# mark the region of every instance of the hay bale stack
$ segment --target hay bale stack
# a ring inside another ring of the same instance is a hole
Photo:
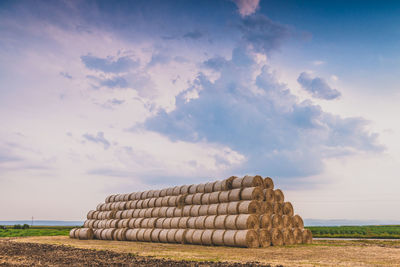
[[[175,186],[158,190],[151,190],[121,194],[114,194],[106,197],[104,203],[99,203],[95,210],[91,210],[87,213],[83,228],[73,228],[69,234],[70,238],[85,239],[97,239],[123,241],[135,241],[194,244],[201,245],[220,245],[242,247],[267,247],[271,245],[288,245],[312,242],[312,236],[310,231],[305,229],[303,221],[299,215],[294,215],[293,204],[285,201],[283,192],[279,189],[274,190],[274,183],[270,177],[252,176],[247,175],[243,177],[232,176],[226,179],[198,184]]]

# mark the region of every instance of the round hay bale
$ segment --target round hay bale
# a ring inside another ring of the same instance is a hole
[[[129,200],[131,201],[127,202],[127,208],[132,209],[136,209],[136,205],[138,200]]]
[[[252,200],[263,201],[264,199],[263,191],[262,190],[260,187],[245,187],[247,188],[243,188],[240,192],[240,200]]]
[[[292,228],[294,227],[293,218],[293,217],[287,215],[283,215],[282,217],[283,225],[284,228]]]
[[[268,202],[267,202],[263,201],[265,202],[260,202],[261,209],[261,213],[263,214],[267,214],[272,215],[274,211],[273,208],[273,204]]]
[[[93,228],[101,228],[99,227],[98,226],[100,222],[100,220],[95,220],[94,225],[93,223]]]
[[[117,230],[113,228],[109,228],[111,229],[106,229],[105,234],[106,240],[113,240],[113,236],[115,231]]]
[[[120,222],[120,220],[118,219],[113,219],[111,222],[110,227],[113,228],[117,228]],[[131,219],[128,219],[128,225],[130,220]]]
[[[182,212],[182,216],[186,217],[189,216],[190,216],[190,210],[192,209],[193,205],[187,205],[183,207]]]
[[[129,195],[129,199],[130,201],[135,200],[135,196],[136,192],[131,193]]]
[[[254,176],[250,176],[246,175],[244,178],[243,176],[242,187],[261,187],[260,189],[264,187],[264,181],[262,177],[258,175]]]
[[[162,227],[160,228],[166,229],[170,229],[171,227],[171,222],[172,218],[166,218],[163,220]]]
[[[233,201],[240,201],[241,197],[241,194],[242,188],[236,188],[238,189],[234,189],[230,190],[229,196],[228,199],[230,202]]]
[[[99,239],[103,240],[107,240],[106,235],[106,234],[108,230],[109,229],[101,229],[103,230],[99,233],[100,235]]]
[[[252,248],[256,248],[260,246],[259,243],[259,237],[256,231],[251,229],[247,229],[249,230],[235,230],[235,246],[241,247]]]
[[[271,244],[271,237],[270,232],[266,229],[259,229],[257,230],[259,241],[260,248],[261,247],[269,247]]]
[[[111,225],[111,224],[113,220],[106,220],[106,222],[105,227],[108,228],[112,228]],[[85,224],[84,227],[86,227]]]
[[[154,228],[156,224],[157,218],[147,218],[148,220],[147,224],[147,228]]]
[[[107,210],[112,210],[111,205],[112,207],[112,203],[108,203],[105,205],[106,209]],[[128,204],[129,200],[127,203]],[[128,206],[126,207],[129,208]]]
[[[180,188],[180,194],[188,194],[189,192],[189,186],[187,185],[182,185]]]
[[[149,228],[145,230],[143,236],[144,241],[149,242],[151,242],[151,240],[152,242],[151,235],[154,230],[154,228]]]
[[[228,202],[230,203],[226,203],[228,204],[227,213],[228,214],[232,214],[230,215],[237,214],[239,213],[239,203],[241,202]]]
[[[197,184],[196,191],[198,193],[205,193],[205,184],[199,184],[198,186]]]
[[[155,203],[157,198],[150,198],[148,203],[148,207],[150,208],[154,208],[155,207]]]
[[[222,203],[229,202],[229,197],[231,190],[227,191],[221,191],[220,195],[219,196],[219,203]]]
[[[170,207],[160,207],[159,213],[159,217],[166,217],[167,213],[167,209]]]
[[[293,233],[295,244],[302,244],[303,242],[302,230],[299,228],[293,228]]]
[[[215,228],[218,229],[225,229],[225,221],[227,217],[227,215],[219,215],[217,216],[216,217],[214,223]]]
[[[260,224],[258,217],[256,215],[248,214],[241,214],[237,215],[234,216],[236,216],[235,227],[234,229],[242,230],[249,229],[258,229]]]
[[[156,228],[164,228],[163,225],[164,220],[168,219],[166,218],[157,218],[156,223]]]
[[[181,217],[180,219],[179,217],[179,222],[178,226],[180,229],[184,229],[188,228],[188,223],[189,217]]]
[[[272,204],[273,208],[273,212],[274,214],[283,215],[283,204],[276,202]]]
[[[94,228],[94,224],[96,220],[90,220],[88,227],[89,228]]]
[[[94,219],[93,214],[94,216],[95,210],[90,210],[87,214],[87,219]]]
[[[144,217],[147,218],[151,218],[152,217],[153,209],[154,208],[149,208],[145,209]]]
[[[185,204],[185,199],[187,195],[188,194],[184,194],[177,196],[177,207],[182,208]]]
[[[271,244],[274,246],[282,246],[284,244],[282,231],[281,230],[276,228],[272,228],[271,232],[270,230],[271,240]]]
[[[163,205],[162,206],[163,197],[158,197],[160,198],[156,198],[155,203],[155,207],[162,207]]]
[[[112,196],[113,195],[110,195],[106,197],[105,202],[106,203],[112,202],[110,200],[110,199]]]
[[[289,202],[284,202],[283,207],[283,214],[286,215],[290,216],[294,216],[294,210],[292,204]]]
[[[140,199],[136,202],[136,209],[142,209],[143,207],[143,201],[144,200]]]
[[[118,202],[112,202],[111,204],[111,208],[112,210],[117,209],[118,204],[119,206]],[[101,207],[102,206],[98,207],[101,208]]]
[[[186,196],[184,202],[185,200],[185,205],[193,205],[193,202],[194,194],[190,194]]]
[[[146,199],[147,195],[147,191],[142,191],[144,192],[140,192],[140,196],[139,199],[144,200]]]
[[[205,188],[204,191],[205,193],[209,193],[213,192],[214,182],[209,182],[205,184]]]
[[[188,191],[189,194],[195,194],[197,191],[197,185],[193,184],[189,186]]]
[[[177,203],[178,197],[173,195],[174,196],[170,196],[168,200],[168,206],[173,207],[177,206]]]
[[[117,200],[115,200],[117,196],[118,195],[112,195],[110,198],[110,202],[114,202]]]
[[[272,189],[273,191],[274,187],[274,184],[272,178],[268,177],[265,177],[264,180],[264,188],[267,189]]]
[[[312,234],[310,230],[308,229],[302,229],[302,240],[304,244],[311,244],[312,242]]]
[[[237,188],[241,188],[242,186],[243,178],[239,178],[235,176],[231,177],[233,178],[231,187],[234,189]]]
[[[292,229],[288,228],[285,228],[282,230],[283,238],[284,245],[291,245],[295,244],[294,234],[293,233]]]
[[[98,215],[99,215],[100,212],[99,211],[95,211],[92,216],[93,216],[93,219],[99,219]]]
[[[219,203],[219,196],[221,192],[219,191],[214,192],[210,193],[209,202],[209,204],[214,204]]]
[[[142,209],[134,209],[133,214],[132,213],[133,218],[139,218],[140,217],[139,214],[141,210]]]
[[[131,218],[130,220],[129,218],[128,224],[128,228],[132,228],[131,229],[135,228],[134,225],[136,218]]]
[[[167,188],[166,192],[167,196],[172,196],[173,194],[173,192],[174,188],[172,187],[168,188]]]
[[[167,239],[168,243],[176,243],[175,236],[178,229],[169,229],[167,235]]]
[[[154,228],[151,234],[151,241],[154,242],[160,242],[159,238],[160,232],[163,230],[159,228],[155,228],[155,230]]]
[[[261,216],[260,214],[259,220],[260,224],[260,228],[267,229],[269,232],[272,228],[272,226],[271,215],[267,214],[262,214]]]
[[[192,239],[192,244],[202,245],[202,236],[204,232],[204,230],[201,230],[197,229],[193,232]]]
[[[196,193],[195,195],[194,193],[193,199],[193,201],[192,199],[194,205],[201,205],[201,201],[203,194],[204,193]]]
[[[293,223],[295,228],[299,228],[302,229],[304,228],[304,224],[303,220],[299,215],[295,215],[294,217],[293,215]]]
[[[169,200],[170,196],[164,196],[163,198],[162,196],[162,201],[161,205],[164,207],[169,206]]]
[[[212,241],[213,245],[219,245],[223,246],[224,244],[224,237],[226,230],[215,230],[212,236]]]
[[[175,234],[175,240],[178,244],[179,243],[183,244],[185,241],[184,236],[185,238],[185,234],[187,230],[185,229],[178,229],[176,233]]]
[[[114,217],[114,218],[118,219],[122,219],[122,215],[123,211],[116,211]]]
[[[140,209],[139,213],[139,217],[144,218],[145,218],[146,209]]]
[[[159,197],[163,197],[167,196],[167,189],[161,189],[159,195]]]
[[[274,228],[282,230],[283,228],[283,223],[282,216],[277,214],[274,214],[271,216],[272,228]]]
[[[174,217],[181,217],[183,212],[184,211],[180,208],[175,208],[174,211]]]
[[[202,196],[201,201],[201,205],[206,205],[210,204],[209,197],[210,199],[210,193],[204,193]]]
[[[172,195],[174,196],[178,196],[180,193],[180,188],[181,190],[180,186],[175,186],[172,191]]]
[[[193,244],[193,234],[195,230],[196,229],[187,229],[187,231],[185,233],[184,239],[184,243],[191,244]]]
[[[224,235],[224,245],[227,246],[235,246],[235,236],[237,232],[236,230],[226,230],[225,234]]]
[[[121,217],[124,219],[127,219],[129,217],[127,215],[129,210],[124,210],[122,213]]]
[[[201,238],[201,244],[204,245],[211,245],[213,244],[212,240],[213,234],[215,230],[211,229],[206,229],[208,230],[204,230]]]
[[[134,209],[131,209],[127,210],[126,214],[126,218],[133,218]],[[115,214],[114,215],[115,217]]]
[[[141,228],[142,220],[143,222],[144,218],[136,218],[135,222],[134,223],[134,228]]]
[[[168,207],[166,213],[166,217],[172,218],[173,217],[174,217],[176,207]]]
[[[158,198],[162,196],[160,196],[161,190],[154,190],[153,193],[153,197]]]
[[[200,216],[196,218],[195,223],[195,228],[198,229],[205,229],[205,224],[206,216]]]
[[[257,201],[253,200],[251,201],[240,201],[239,204],[239,213],[244,214],[256,214],[260,213],[260,203]]]
[[[210,204],[212,205],[208,205],[208,209],[207,214],[210,215],[217,215],[218,213],[218,208],[219,204]]]
[[[230,203],[222,203],[218,204],[217,214],[220,215],[224,215],[228,213],[228,204]]]
[[[199,216],[201,216],[208,215],[208,211],[209,207],[208,205],[201,205],[199,211]]]
[[[275,189],[277,190],[274,190],[275,200],[275,202],[282,203],[283,205],[284,201],[284,196],[283,192],[279,189]]]
[[[200,205],[193,205],[190,211],[190,216],[199,216],[199,213]]]
[[[141,241],[141,242],[145,241],[144,238],[144,234],[147,229],[145,228],[141,228],[137,233],[137,241]]]
[[[195,229],[196,227],[195,225],[197,217],[189,217],[188,221],[187,222],[187,226],[188,228]]]
[[[177,229],[178,227],[179,229],[179,220],[182,218],[178,217],[173,217],[175,218],[171,218],[171,225],[170,223],[171,228]]]
[[[83,225],[84,228],[89,228],[89,226],[88,226],[90,222],[90,220],[86,220]]]
[[[129,201],[129,194],[124,194],[123,197],[123,201],[126,201],[124,202]]]
[[[97,239],[101,239],[101,231],[102,233],[103,229],[96,229],[94,232],[94,238]]]
[[[214,192],[219,191],[223,191],[228,189],[223,189],[228,187],[226,185],[226,180],[222,180],[224,181],[218,181],[214,182],[213,190]]]
[[[152,209],[152,215],[151,213],[152,217],[159,217],[159,212],[161,208],[160,207],[156,207]]]
[[[128,226],[129,219],[124,219],[120,220],[117,224],[118,224],[118,228],[127,228]]]
[[[215,221],[217,216],[215,215],[211,215],[213,216],[206,216],[206,218],[204,224],[204,228],[208,229],[212,229],[216,228],[215,225]]]
[[[224,228],[227,229],[235,230],[236,228],[236,221],[238,216],[236,215],[228,215],[225,220],[224,224]]]
[[[126,241],[126,233],[128,229],[129,228],[122,228],[124,229],[119,229],[119,231],[117,235],[117,240],[120,241]]]
[[[76,230],[77,232],[78,228],[74,228],[70,230],[69,235],[70,238],[75,238],[75,234],[74,236],[75,232]]]
[[[150,198],[148,198],[144,200],[142,204],[142,207],[145,208],[149,208],[149,204]]]
[[[138,233],[139,229],[128,229],[126,233],[126,239],[129,241],[137,241],[137,231]]]

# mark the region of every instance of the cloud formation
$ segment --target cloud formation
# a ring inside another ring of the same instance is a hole
[[[340,97],[341,93],[336,89],[334,89],[329,86],[324,79],[317,77],[314,78],[309,74],[305,72],[302,72],[299,76],[297,80],[304,90],[308,91],[315,98],[328,100],[332,100]]]
[[[119,73],[129,71],[129,70],[138,66],[140,62],[134,60],[127,56],[120,57],[116,59],[110,56],[106,58],[95,57],[95,56],[89,54],[80,57],[82,61],[88,69],[96,70],[101,71],[107,73]]]
[[[260,0],[233,0],[233,2],[237,5],[239,13],[242,17],[245,17],[250,15],[256,12],[256,11],[259,7],[259,4]]]
[[[111,145],[109,141],[104,137],[104,132],[98,132],[96,136],[92,135],[87,133],[83,135],[84,138],[89,141],[94,143],[101,144],[102,144],[105,150],[107,150],[110,146]]]
[[[313,104],[309,101],[300,102],[285,85],[277,81],[272,70],[265,64],[258,64],[251,51],[241,48],[237,48],[233,51],[231,60],[224,60],[219,57],[209,59],[203,64],[218,70],[220,75],[217,80],[211,81],[207,76],[200,72],[194,84],[176,98],[176,109],[171,112],[160,111],[156,116],[149,119],[145,122],[145,127],[149,130],[155,131],[167,136],[173,140],[182,140],[190,142],[197,142],[204,141],[226,145],[246,157],[246,162],[235,170],[244,173],[248,172],[267,173],[284,177],[299,177],[317,174],[323,170],[323,160],[328,157],[346,155],[355,151],[379,151],[383,148],[377,144],[377,135],[369,133],[365,129],[366,120],[359,118],[343,118],[324,112],[321,107]],[[194,89],[199,97],[187,99],[186,94]]]

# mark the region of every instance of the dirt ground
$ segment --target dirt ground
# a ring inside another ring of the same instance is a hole
[[[244,265],[285,266],[400,266],[400,241],[390,241],[368,240],[363,241],[351,240],[317,240],[311,245],[300,245],[288,247],[275,247],[251,249],[173,244],[92,240],[77,240],[62,236],[55,237],[29,237],[9,239],[0,239],[0,266],[9,264],[36,265],[108,265],[112,263],[119,265],[152,266],[162,265],[167,266],[238,266]]]

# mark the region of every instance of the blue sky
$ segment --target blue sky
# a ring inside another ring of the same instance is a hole
[[[0,215],[5,220],[35,217],[43,219],[80,219],[108,194],[143,190],[179,184],[202,182],[234,175],[257,174],[274,177],[277,186],[283,189],[300,214],[307,218],[364,220],[371,219],[400,220],[392,211],[400,202],[397,192],[400,149],[398,138],[400,125],[396,119],[400,97],[398,85],[400,55],[398,49],[400,34],[398,13],[400,6],[396,1],[295,1],[222,0],[218,1],[52,1],[3,1],[0,5],[0,119],[3,126],[0,130],[0,200],[15,203]]]

